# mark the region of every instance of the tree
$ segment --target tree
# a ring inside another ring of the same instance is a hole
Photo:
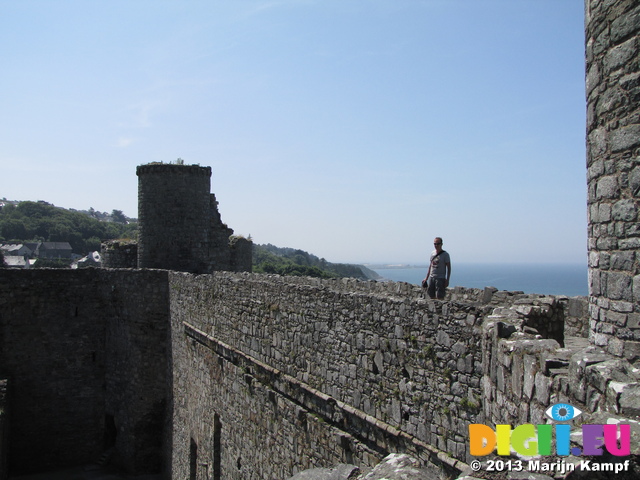
[[[27,233],[24,222],[20,220],[11,218],[4,222],[0,226],[1,234],[4,238],[9,240],[16,239],[22,239],[27,238]]]
[[[114,209],[111,214],[111,215],[113,222],[117,223],[126,224],[127,222],[126,216],[125,216],[121,210],[118,210]]]

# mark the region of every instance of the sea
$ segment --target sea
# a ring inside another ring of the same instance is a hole
[[[473,264],[453,263],[450,287],[460,286],[470,288],[496,287],[498,290],[521,291],[525,293],[576,296],[588,296],[588,266],[579,264]],[[400,281],[420,285],[426,274],[428,266],[396,265],[366,265],[381,276],[383,280]]]

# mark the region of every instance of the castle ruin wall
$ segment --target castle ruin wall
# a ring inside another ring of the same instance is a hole
[[[196,273],[209,273],[213,271],[252,271],[252,242],[245,239],[238,243],[232,236],[234,231],[222,222],[215,195],[210,192],[211,168],[194,165],[151,163],[137,167],[138,185],[138,224],[139,228],[137,262],[138,268],[157,268]],[[117,248],[112,248],[106,253],[114,253],[114,265],[108,257],[106,266],[120,267],[122,255]]]

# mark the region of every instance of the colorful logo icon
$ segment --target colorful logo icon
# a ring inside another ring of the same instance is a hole
[[[570,443],[571,425],[567,423],[554,424],[523,424],[512,429],[511,425],[496,425],[495,429],[483,424],[469,424],[469,436],[470,454],[474,456],[485,456],[495,452],[502,457],[511,455],[512,450],[524,456],[551,455],[567,456],[571,454],[575,456],[588,455],[596,456],[603,455],[603,446],[611,455],[620,456],[630,455],[630,424],[585,424],[581,426],[583,442],[583,450],[577,447],[571,448]],[[577,408],[565,403],[559,403],[549,407],[544,413],[555,422],[568,422],[580,416],[583,412]],[[555,443],[555,452],[552,450]]]
[[[546,410],[546,415],[555,421],[561,422],[570,421],[578,417],[582,412],[582,411],[576,408],[569,404],[563,403],[559,403],[554,405],[553,405]]]

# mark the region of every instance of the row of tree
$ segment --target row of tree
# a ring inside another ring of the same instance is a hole
[[[30,241],[69,242],[74,253],[84,255],[92,251],[99,251],[101,242],[105,240],[120,238],[135,238],[137,230],[137,223],[128,221],[121,211],[114,210],[108,221],[102,221],[86,213],[64,209],[42,201],[26,201],[15,204],[8,204],[0,209],[0,242],[20,243]]]

